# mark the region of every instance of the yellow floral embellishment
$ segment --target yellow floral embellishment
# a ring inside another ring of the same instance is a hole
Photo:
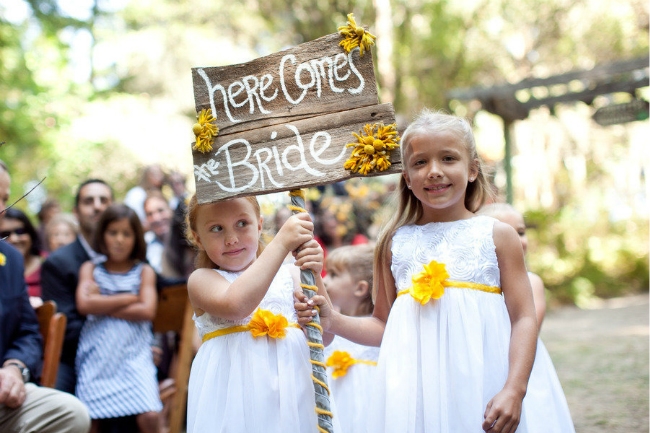
[[[202,109],[197,117],[197,123],[194,124],[192,129],[196,138],[196,142],[193,149],[203,153],[212,151],[212,146],[214,138],[218,133],[219,129],[214,123],[216,119],[212,114],[212,109]]]
[[[358,46],[360,50],[360,56],[363,56],[365,51],[369,51],[371,46],[375,43],[376,36],[372,34],[362,27],[357,25],[352,13],[347,15],[348,20],[347,25],[338,27],[339,34],[341,34],[344,39],[338,44],[348,53]]]
[[[333,368],[333,372],[332,375],[334,379],[345,376],[347,373],[348,368],[355,364],[355,359],[351,357],[349,353],[345,351],[334,351],[326,361],[326,365]]]
[[[356,138],[357,142],[346,144],[346,147],[354,147],[350,157],[344,164],[344,168],[363,175],[367,175],[371,171],[386,171],[390,166],[390,152],[399,146],[398,142],[400,141],[395,123],[384,126],[384,123],[378,124],[365,124],[360,134],[352,133]]]
[[[412,277],[413,285],[410,290],[411,296],[423,305],[429,302],[430,299],[439,299],[444,293],[445,280],[450,277],[446,269],[445,264],[439,263],[434,260],[427,265],[424,265],[424,270]]]
[[[333,368],[332,377],[335,379],[345,376],[347,373],[348,368],[356,364],[364,364],[374,366],[378,364],[374,361],[356,359],[351,357],[349,353],[345,351],[337,351],[339,350],[333,352],[327,360],[326,365]]]
[[[275,314],[271,311],[257,308],[251,320],[248,325],[251,333],[254,337],[259,337],[267,335],[272,338],[284,338],[286,335],[286,329],[289,325],[287,319],[280,314]]]
[[[6,256],[2,253],[0,253],[0,266],[4,266],[6,263]]]

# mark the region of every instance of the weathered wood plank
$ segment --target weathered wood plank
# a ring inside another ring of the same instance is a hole
[[[234,134],[241,131],[279,124],[338,111],[378,104],[378,98],[372,56],[369,52],[360,57],[358,48],[348,54],[338,45],[342,36],[335,33],[301,44],[294,48],[262,57],[246,63],[221,67],[200,67],[192,69],[195,104],[197,112],[205,108],[211,108],[216,117],[220,135]]]
[[[299,120],[294,120],[281,124],[217,137],[212,152],[204,154],[194,151],[194,172],[199,203],[206,203],[228,198],[269,193],[331,183],[357,176],[342,167],[352,150],[345,145],[356,141],[351,132],[359,133],[364,125],[382,122],[386,125],[395,122],[392,104],[381,104]],[[390,154],[391,167],[387,171],[370,174],[373,176],[399,172],[401,168],[399,149]]]

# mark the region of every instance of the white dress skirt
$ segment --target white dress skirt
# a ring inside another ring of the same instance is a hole
[[[328,366],[329,383],[332,396],[336,401],[336,409],[335,418],[340,422],[341,432],[352,433],[365,431],[368,404],[375,379],[374,375],[380,348],[360,345],[337,335],[332,342],[325,350],[325,359],[328,360],[336,351],[340,355],[344,352],[356,361],[345,370],[345,374],[339,377],[334,377],[335,367]]]
[[[288,327],[285,338],[275,339],[266,336],[255,338],[248,332],[239,332],[212,338],[202,344],[193,362],[190,375],[188,395],[187,433],[240,433],[255,432],[278,433],[305,433],[318,431],[309,351],[305,335],[301,329]],[[259,307],[284,316],[289,322],[296,323],[297,319],[293,304],[294,282],[287,265],[282,265]],[[194,320],[201,337],[213,331],[249,323],[251,317],[238,321],[225,320],[205,313]],[[242,274],[216,270],[231,282]]]
[[[473,289],[446,287],[443,296],[422,305],[408,293],[398,297],[392,307],[384,332],[377,369],[377,383],[369,409],[367,432],[413,433],[482,432],[483,416],[488,402],[502,389],[507,377],[511,326],[503,295]],[[493,238],[494,218],[479,216],[466,220],[405,226],[398,229],[392,240],[392,271],[398,292],[412,287],[412,276],[422,271],[424,266],[433,260],[445,264],[450,280],[500,287],[500,275]],[[523,403],[521,422],[517,432],[550,431],[543,426],[532,428],[527,421],[530,412],[541,406],[552,408],[558,404],[554,401],[536,401],[526,396]]]

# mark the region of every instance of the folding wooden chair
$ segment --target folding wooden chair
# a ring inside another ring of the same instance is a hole
[[[67,320],[65,314],[57,311],[57,307],[55,302],[51,300],[46,302],[35,310],[38,319],[40,331],[43,339],[43,364],[41,376],[41,386],[54,388],[60,362]]]
[[[187,291],[187,285],[183,283],[165,287],[159,292],[156,315],[153,321],[153,331],[163,333],[175,330],[180,336],[175,373],[173,378],[174,384],[161,389],[161,400],[172,398],[171,408],[169,414],[169,433],[178,433],[182,431],[185,418],[188,386],[191,364],[193,356],[193,346],[194,324],[192,319],[193,310],[189,301]]]

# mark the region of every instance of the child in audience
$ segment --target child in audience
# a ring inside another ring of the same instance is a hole
[[[81,314],[87,315],[87,319],[81,331],[76,359],[77,380],[76,395],[88,407],[92,420],[92,432],[99,431],[99,420],[135,415],[139,430],[144,433],[159,433],[162,404],[159,397],[158,386],[151,348],[153,341],[151,324],[156,312],[157,298],[154,270],[146,262],[146,246],[143,229],[137,214],[126,205],[116,204],[108,207],[101,215],[94,237],[94,249],[107,257],[100,263],[86,262],[81,266],[76,296],[77,308]]]

